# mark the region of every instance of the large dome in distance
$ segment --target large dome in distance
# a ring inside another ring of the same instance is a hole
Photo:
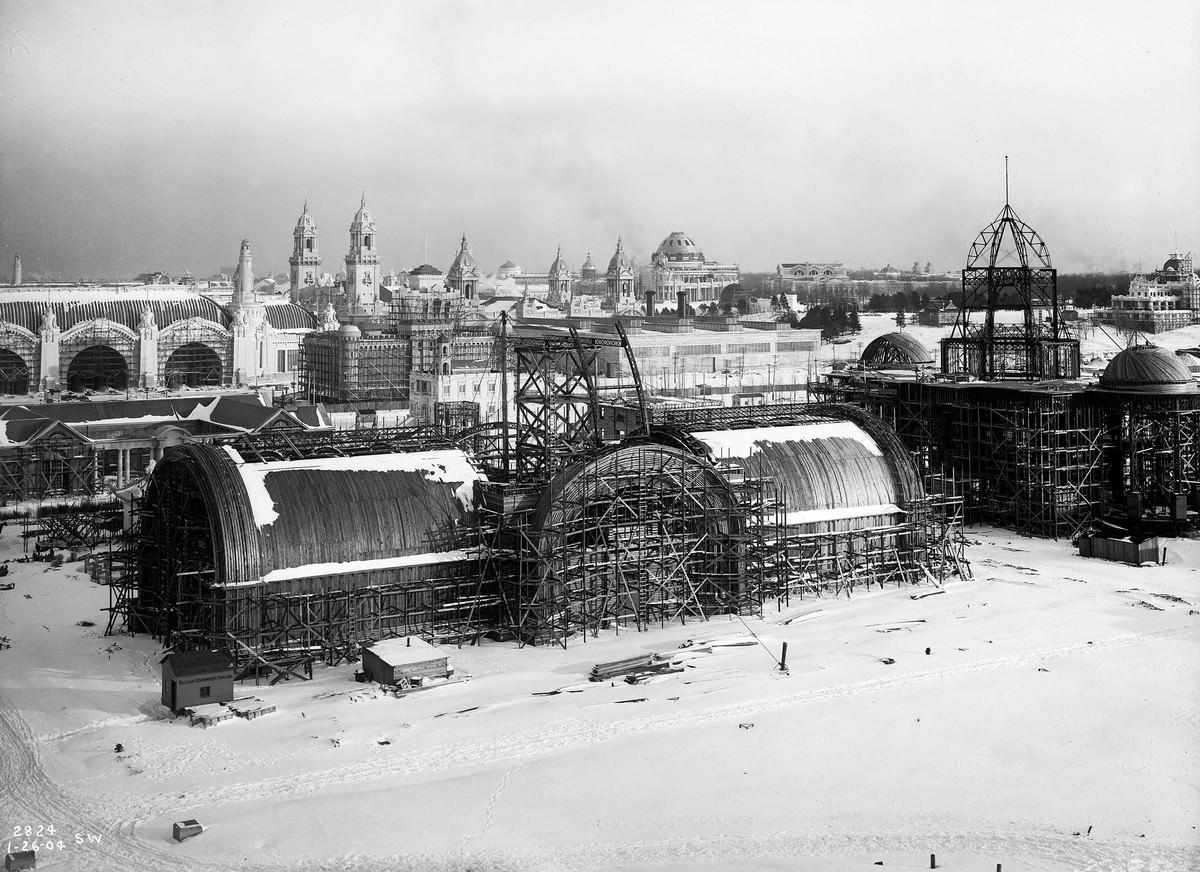
[[[656,251],[655,256],[662,255],[670,262],[703,262],[705,257],[692,238],[685,233],[676,231],[664,239]]]
[[[1172,351],[1149,344],[1132,346],[1120,352],[1109,362],[1099,380],[1099,387],[1104,390],[1158,394],[1176,394],[1200,392],[1200,385],[1192,376],[1185,362]]]

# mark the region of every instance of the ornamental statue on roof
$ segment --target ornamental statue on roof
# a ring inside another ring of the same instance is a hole
[[[321,327],[322,331],[333,331],[338,329],[339,324],[334,306],[328,302],[322,314]]]

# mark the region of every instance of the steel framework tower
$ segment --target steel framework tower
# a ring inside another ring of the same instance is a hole
[[[962,307],[950,336],[941,342],[942,369],[946,374],[973,378],[983,381],[1007,380],[1036,381],[1079,378],[1080,371],[1079,343],[1062,321],[1056,278],[1048,248],[1036,231],[1022,221],[1008,203],[1006,170],[1006,203],[997,217],[981,231],[969,250],[966,267],[962,271]],[[1019,313],[1019,320],[1007,320],[997,316],[1004,312]]]

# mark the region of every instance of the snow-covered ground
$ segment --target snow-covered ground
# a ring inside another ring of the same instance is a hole
[[[969,530],[975,581],[952,581],[941,594],[928,587],[863,591],[851,598],[794,600],[755,619],[728,618],[572,642],[567,649],[492,644],[451,650],[451,663],[471,680],[398,699],[353,682],[354,665],[317,669],[313,681],[238,689],[277,705],[277,713],[202,729],[169,717],[159,705],[158,646],[147,637],[102,636],[109,594],[84,576],[80,564],[9,563],[14,590],[0,591],[0,634],[11,639],[0,661],[0,847],[19,847],[25,828],[52,827],[63,848],[39,852],[38,868],[72,870],[672,870],[862,870],[900,867],[970,870],[1184,870],[1200,866],[1200,541],[1170,541],[1167,565],[1135,568],[1079,558],[1069,546],[986,529]],[[587,682],[592,664],[650,651],[679,653],[685,670],[638,685]],[[172,822],[197,818],[207,832],[181,844],[170,839]],[[11,525],[0,536],[0,559],[21,556],[20,532]],[[687,640],[757,640],[761,645],[678,648]],[[783,642],[789,643],[786,674],[775,666]]]

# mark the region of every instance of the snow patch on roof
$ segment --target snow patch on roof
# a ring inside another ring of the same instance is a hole
[[[421,472],[428,481],[460,484],[454,492],[466,511],[474,509],[475,483],[483,479],[463,451],[456,449],[442,449],[419,452],[379,454],[258,463],[247,463],[233,448],[222,446],[237,466],[249,497],[256,525],[260,528],[273,524],[279,516],[266,485],[266,478],[274,471],[338,471]]]
[[[335,563],[315,563],[273,570],[260,578],[263,583],[329,575],[337,575],[355,572],[366,572],[406,567],[431,565],[471,560],[479,556],[478,550],[453,550],[442,552],[429,552],[420,554]],[[233,582],[223,586],[232,587],[247,583],[241,582]],[[252,585],[258,581],[247,582]]]
[[[265,474],[256,475],[248,472],[248,468],[252,469],[256,466],[263,466],[267,464],[247,464],[236,450],[226,445],[220,446],[236,465],[247,493],[256,526],[260,528],[273,524],[278,517],[274,502],[265,485]]]
[[[744,459],[753,455],[761,444],[775,444],[789,442],[807,442],[837,438],[849,439],[859,443],[873,456],[880,456],[884,453],[869,434],[850,421],[832,421],[828,422],[731,430],[700,431],[691,434],[711,449],[716,459],[733,458]]]
[[[904,513],[902,509],[894,504],[879,504],[867,506],[853,506],[794,511],[786,513],[782,520],[783,524],[790,526],[876,516],[898,514]]]
[[[220,404],[221,396],[214,396],[209,404],[200,402],[196,405],[188,416],[189,419],[196,420],[211,421],[211,415],[213,411]]]

